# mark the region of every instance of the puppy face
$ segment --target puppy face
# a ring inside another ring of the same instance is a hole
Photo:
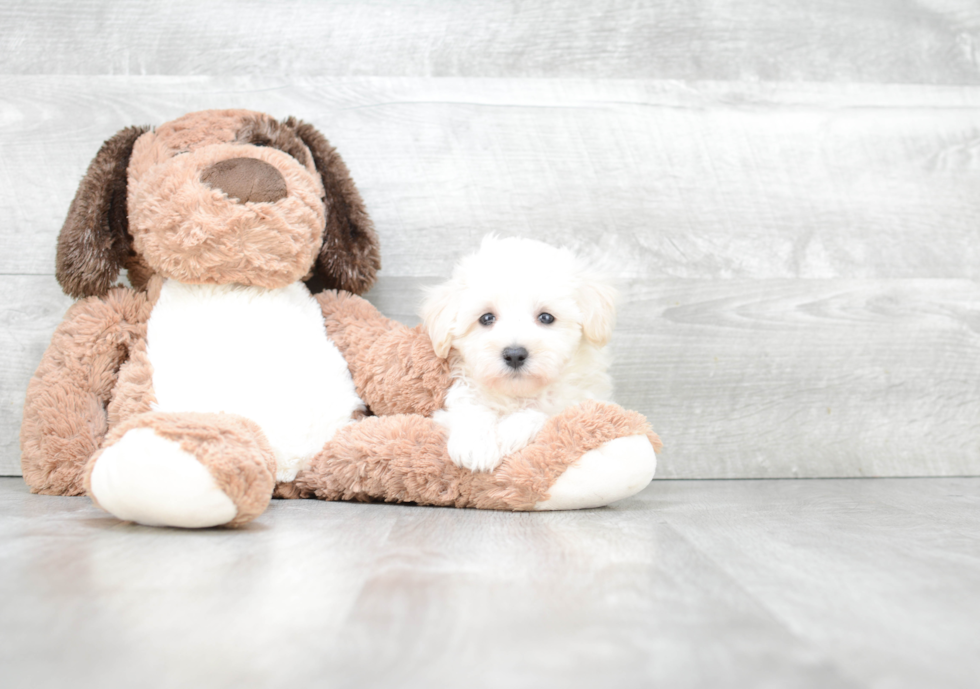
[[[213,111],[186,116],[136,140],[129,169],[129,227],[135,250],[153,271],[186,283],[240,283],[272,288],[285,286],[309,274],[320,249],[325,220],[324,189],[309,152],[297,136],[287,137],[285,128],[279,141],[250,142],[253,120],[237,111]]]
[[[464,375],[495,394],[530,398],[560,378],[581,347],[600,347],[606,345],[614,326],[616,291],[590,272],[571,252],[532,240],[487,238],[483,241],[480,251],[461,260],[450,281],[432,290],[423,307],[423,319],[438,356],[447,357],[453,349],[458,354]]]

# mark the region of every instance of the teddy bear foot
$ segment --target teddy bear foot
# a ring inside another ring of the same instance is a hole
[[[587,452],[561,475],[549,489],[549,497],[536,503],[533,508],[537,511],[582,509],[600,507],[631,496],[639,492],[649,484],[654,475],[656,467],[656,456],[654,447],[646,435],[633,435],[612,440],[593,450]]]
[[[101,507],[117,518],[150,526],[172,526],[188,528],[201,528],[226,524],[237,516],[237,506],[218,486],[211,474],[194,456],[181,449],[178,443],[158,436],[149,428],[138,428],[130,431],[118,442],[105,450],[94,466],[91,477],[91,494]]]
[[[238,526],[263,513],[271,497],[275,481],[275,460],[263,435],[251,421],[229,414],[147,413],[125,423],[108,436],[104,447],[91,461],[86,482],[89,494],[98,505],[119,519],[151,526],[202,528],[224,525]]]

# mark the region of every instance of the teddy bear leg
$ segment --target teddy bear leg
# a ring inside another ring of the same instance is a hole
[[[223,525],[237,526],[246,523],[263,512],[271,497],[275,482],[275,458],[264,435],[254,422],[232,414],[176,413],[149,412],[133,417],[109,432],[101,450],[87,463],[85,480],[88,493],[98,505],[118,518],[147,525],[199,528]]]
[[[600,507],[630,496],[642,490],[652,478],[656,467],[655,453],[661,448],[660,440],[652,431],[643,416],[610,403],[589,401],[571,407],[550,418],[530,444],[505,458],[494,472],[471,474],[464,489],[470,495],[469,506],[497,509],[526,510],[561,510]]]
[[[533,509],[538,511],[583,509],[604,506],[636,494],[648,485],[653,478],[656,468],[656,454],[654,446],[646,435],[632,435],[614,439],[584,454],[558,477],[548,491],[548,497],[535,503]]]
[[[454,465],[447,454],[445,431],[430,418],[412,414],[372,416],[339,429],[332,439],[297,477],[294,486],[302,495],[327,500],[409,502],[426,505],[453,506],[459,502],[461,486],[470,472]]]
[[[296,481],[298,489],[326,500],[371,500],[503,510],[543,510],[576,509],[603,506],[641,491],[653,477],[660,442],[641,415],[612,404],[589,402],[572,407],[549,419],[531,444],[507,457],[493,472],[473,472],[454,465],[447,454],[445,430],[430,418],[413,415],[371,417],[341,429]]]

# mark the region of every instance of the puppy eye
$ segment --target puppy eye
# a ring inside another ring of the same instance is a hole
[[[552,314],[548,313],[541,313],[538,317],[538,321],[543,324],[549,325],[555,322],[555,318]]]
[[[492,325],[496,319],[495,315],[491,313],[486,313],[481,316],[478,320],[481,325],[486,326]]]

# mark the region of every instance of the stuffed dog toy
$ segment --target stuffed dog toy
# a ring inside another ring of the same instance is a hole
[[[515,510],[597,507],[640,491],[652,479],[659,441],[640,415],[603,402],[577,405],[548,420],[534,441],[487,473],[458,468],[447,456],[445,432],[432,420],[452,382],[448,360],[436,356],[427,334],[386,319],[359,296],[372,285],[380,263],[376,236],[362,200],[338,154],[314,127],[291,118],[280,122],[260,112],[229,110],[192,113],[154,129],[131,126],[105,142],[83,178],[58,241],[56,277],[66,293],[78,299],[57,329],[27,390],[21,436],[23,474],[33,493],[85,495],[116,517],[149,525],[195,527],[244,524],[263,512],[273,495]],[[112,286],[125,268],[132,287]]]

